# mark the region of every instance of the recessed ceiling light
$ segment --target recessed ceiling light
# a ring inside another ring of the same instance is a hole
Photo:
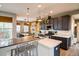
[[[53,12],[54,11],[50,11],[51,15]]]
[[[39,8],[40,8],[43,6],[41,5],[36,6]]]
[[[2,7],[1,3],[0,6],[1,7]]]

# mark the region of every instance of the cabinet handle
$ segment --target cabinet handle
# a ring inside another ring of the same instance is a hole
[[[58,48],[55,49],[58,50]]]

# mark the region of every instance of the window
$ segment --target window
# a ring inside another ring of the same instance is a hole
[[[24,26],[24,32],[29,32],[29,26]]]
[[[12,23],[2,22],[0,22],[0,38],[5,39],[12,39]]]
[[[20,30],[20,25],[17,25],[16,28],[16,30],[19,34]]]

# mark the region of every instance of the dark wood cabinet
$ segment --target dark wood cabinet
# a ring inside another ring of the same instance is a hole
[[[67,16],[62,16],[62,30],[69,30],[70,28],[70,16],[66,15]]]
[[[53,18],[51,18],[49,22],[49,23],[51,27],[52,30],[53,28]]]
[[[46,25],[45,24],[41,24],[41,30],[46,30]]]
[[[48,23],[51,24],[51,20],[53,19],[48,19]]]
[[[66,16],[63,16],[52,18],[46,20],[42,22],[41,27],[42,30],[46,30],[48,28],[46,28],[48,24],[49,27],[50,25],[52,29],[57,30],[69,30],[70,28],[70,16],[68,15],[64,15]],[[47,20],[47,24],[46,22]]]
[[[71,38],[66,38],[54,36],[51,36],[51,39],[53,39],[62,41],[61,45],[60,43],[60,48],[62,48],[66,50],[69,49],[70,45],[71,47]]]
[[[53,29],[56,30],[58,29],[58,18],[54,18],[53,23]]]
[[[62,16],[60,17],[54,18],[53,23],[53,29],[56,30],[69,30],[70,28],[70,16],[68,15],[64,15],[66,16]]]
[[[58,46],[54,47],[54,56],[60,56],[60,45],[56,45]]]
[[[60,16],[58,19],[58,26],[57,30],[62,30],[62,18]]]

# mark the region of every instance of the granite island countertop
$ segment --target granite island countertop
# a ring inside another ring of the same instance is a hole
[[[26,37],[18,38],[13,38],[11,43],[8,43],[8,41],[6,45],[6,42],[3,41],[3,42],[0,42],[1,43],[3,44],[0,44],[0,48],[3,48],[16,45],[27,42],[29,42],[34,41],[39,39],[32,36],[24,36]],[[4,44],[2,43],[4,42]]]
[[[51,36],[61,37],[66,38],[70,38],[72,36],[70,35],[60,34],[56,34]]]

